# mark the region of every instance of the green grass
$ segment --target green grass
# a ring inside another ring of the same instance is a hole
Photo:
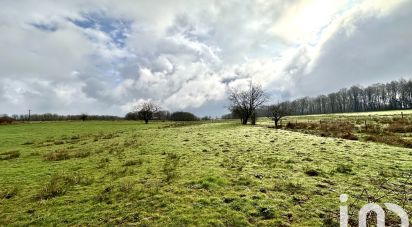
[[[243,126],[234,121],[200,124],[181,124],[166,122],[152,122],[147,125],[137,122],[120,121],[116,122],[58,122],[4,125],[0,127],[0,157],[10,157],[0,161],[0,225],[111,225],[176,226],[316,226],[336,224],[338,220],[340,193],[348,193],[351,197],[350,201],[365,190],[376,197],[382,192],[380,178],[390,178],[393,184],[399,184],[403,180],[402,173],[412,169],[412,150],[379,144],[323,137],[256,126]],[[379,202],[396,202],[399,198],[395,195],[390,195]],[[412,208],[410,203],[405,207],[409,212]]]
[[[299,132],[327,137],[333,137],[353,140],[368,141],[376,142],[394,146],[412,148],[412,110],[399,110],[395,111],[366,112],[358,113],[327,114],[319,115],[287,116],[281,119],[280,125],[284,129]],[[267,118],[261,118],[259,122],[259,126],[269,126],[273,127],[273,123]]]

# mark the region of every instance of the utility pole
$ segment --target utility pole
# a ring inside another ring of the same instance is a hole
[[[31,110],[29,108],[28,113],[29,111],[28,120],[29,122],[31,119]]]

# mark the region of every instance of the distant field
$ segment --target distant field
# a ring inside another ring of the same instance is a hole
[[[368,201],[400,203],[410,201],[403,206],[408,212],[412,211],[410,185],[406,174],[412,170],[412,150],[383,144],[323,137],[297,132],[261,127],[269,122],[265,121],[259,126],[242,126],[236,120],[201,124],[182,124],[166,122],[152,122],[147,125],[137,122],[124,121],[112,122],[87,122],[58,122],[4,125],[0,125],[0,225],[107,225],[177,226],[338,226],[339,195],[343,193],[349,194],[352,208],[364,205]],[[351,208],[351,218],[357,219],[357,211]],[[391,224],[398,220],[390,215],[387,219]]]
[[[328,116],[326,117],[343,116],[356,116],[354,117],[363,116],[401,116],[402,112],[405,115],[410,115],[412,114],[412,110],[391,110],[387,111],[382,111],[366,112],[346,113],[326,114],[312,115],[308,115],[312,117],[318,116],[317,117],[322,117]],[[305,116],[295,116],[298,117],[307,117],[307,115]]]

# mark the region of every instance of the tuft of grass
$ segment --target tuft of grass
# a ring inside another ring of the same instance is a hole
[[[338,164],[337,169],[336,167],[336,171],[339,173],[346,174],[351,174],[353,170],[352,171],[352,166],[343,164]]]
[[[77,185],[90,185],[93,181],[93,179],[80,174],[75,173],[71,174],[64,174],[59,173],[61,174],[56,174],[52,175],[52,176],[49,182],[48,182],[43,186],[41,188],[36,194],[33,199],[40,200],[45,200],[64,195],[72,186]]]
[[[132,166],[139,165],[143,164],[143,160],[139,159],[131,159],[133,160],[128,160],[122,165],[125,166]]]
[[[59,150],[47,153],[44,155],[43,156],[43,160],[48,161],[58,161],[67,160],[73,158],[85,158],[91,155],[92,154],[88,151],[81,151],[69,152],[69,151],[65,149],[60,149],[62,150]]]
[[[129,175],[133,174],[134,171],[133,170],[126,167],[122,167],[124,168],[117,168],[113,169],[108,172],[108,175],[112,176],[115,179],[122,178]]]
[[[15,186],[1,186],[0,189],[0,199],[10,199],[16,196],[18,192],[18,188]]]
[[[197,189],[204,189],[209,190],[215,188],[221,187],[227,185],[227,180],[219,176],[213,175],[210,175],[206,176],[197,181],[193,181],[188,184],[189,189],[190,188]]]
[[[163,167],[163,172],[165,175],[165,179],[163,179],[167,182],[170,182],[178,177],[177,167],[178,167],[180,157],[177,154],[173,153],[168,153]]]
[[[71,157],[68,151],[66,150],[58,150],[56,151],[55,151],[48,153],[42,156],[45,161],[56,161],[67,160],[71,158]]]
[[[31,141],[26,141],[21,144],[22,145],[30,145],[34,144],[34,141],[33,141],[29,140]]]
[[[280,181],[282,182],[276,182],[278,183],[274,185],[273,188],[274,191],[285,192],[291,194],[296,194],[301,193],[305,189],[303,185],[299,183],[290,181],[286,182]]]
[[[15,159],[20,157],[20,151],[16,150],[12,150],[10,151],[5,152],[1,153],[0,154],[0,160],[8,160]]]
[[[126,181],[122,182],[119,186],[119,191],[124,193],[128,193],[128,192],[132,191],[136,183],[133,181],[127,180],[129,181]]]
[[[70,156],[72,157],[77,158],[85,158],[91,155],[92,154],[88,151],[78,151],[74,153]]]
[[[63,140],[56,140],[55,142],[54,140],[54,145],[61,145],[65,143]]]

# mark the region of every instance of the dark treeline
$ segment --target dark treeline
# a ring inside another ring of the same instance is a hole
[[[106,115],[89,115],[85,114],[73,115],[61,115],[55,114],[48,113],[44,114],[32,114],[29,116],[28,114],[24,115],[13,115],[10,117],[18,121],[29,121],[27,120],[34,121],[58,121],[79,120],[119,120],[123,119],[122,117]]]
[[[320,95],[316,97],[306,97],[297,99],[293,101],[288,101],[278,104],[285,109],[288,109],[291,115],[323,114],[332,113],[357,112],[386,110],[407,109],[412,108],[412,80],[400,79],[402,80],[394,81],[384,84],[378,83],[367,87],[353,86],[349,89],[345,88],[333,93],[326,95]]]
[[[152,118],[155,120],[170,120],[170,117],[171,115],[169,111],[156,111],[158,112],[154,112]],[[138,111],[134,111],[136,112],[130,112],[125,115],[125,119],[128,120],[143,120],[141,116],[139,115]]]
[[[178,111],[171,114],[170,119],[173,121],[195,121],[199,120],[199,118],[193,114],[189,112]]]
[[[159,112],[154,112],[152,118],[154,120],[160,120],[165,121],[169,120],[174,121],[188,121],[207,120],[211,120],[211,117],[207,117],[200,118],[193,114],[194,113],[179,111],[171,113],[168,111],[157,111]],[[142,116],[138,114],[140,113],[138,112],[130,112],[126,114],[125,119],[128,120],[143,120]]]

